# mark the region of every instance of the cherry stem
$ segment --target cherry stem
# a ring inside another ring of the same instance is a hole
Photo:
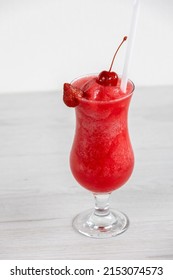
[[[125,41],[127,40],[127,36],[125,36],[117,49],[113,57],[109,71],[110,73],[116,56],[118,51],[119,51],[119,50],[121,46],[124,42]]]

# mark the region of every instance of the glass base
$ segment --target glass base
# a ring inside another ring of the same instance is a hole
[[[80,233],[86,236],[99,239],[104,238],[108,238],[116,236],[126,231],[129,225],[129,221],[127,217],[124,213],[115,210],[111,210],[107,215],[100,216],[102,215],[97,215],[93,209],[81,213],[75,217],[73,221],[73,225],[74,229],[78,231]]]

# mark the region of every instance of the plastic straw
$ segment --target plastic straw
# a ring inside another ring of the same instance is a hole
[[[134,47],[134,44],[136,32],[138,19],[140,7],[140,0],[135,0],[133,6],[133,10],[131,22],[130,30],[129,34],[128,39],[127,49],[125,59],[123,71],[121,83],[121,85],[120,87],[122,92],[126,92],[127,85],[128,79],[128,72],[130,64],[133,51]]]

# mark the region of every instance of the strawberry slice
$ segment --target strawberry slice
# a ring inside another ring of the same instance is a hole
[[[64,83],[63,100],[65,104],[69,107],[77,107],[75,106],[79,105],[79,97],[80,99],[83,95],[83,91],[78,88],[75,87],[68,83]]]

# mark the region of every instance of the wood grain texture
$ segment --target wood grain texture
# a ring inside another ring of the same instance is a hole
[[[117,237],[103,240],[90,239],[75,232],[71,225],[73,217],[82,210],[92,208],[94,202],[91,194],[76,183],[71,174],[68,163],[68,157],[73,138],[74,128],[74,110],[66,108],[61,101],[61,93],[47,92],[6,95],[0,95],[0,259],[173,259],[173,126],[173,87],[149,87],[147,88],[137,88],[132,101],[129,114],[129,128],[136,159],[135,169],[132,176],[126,185],[112,194],[111,201],[111,206],[123,211],[129,216],[130,224],[128,231]]]

